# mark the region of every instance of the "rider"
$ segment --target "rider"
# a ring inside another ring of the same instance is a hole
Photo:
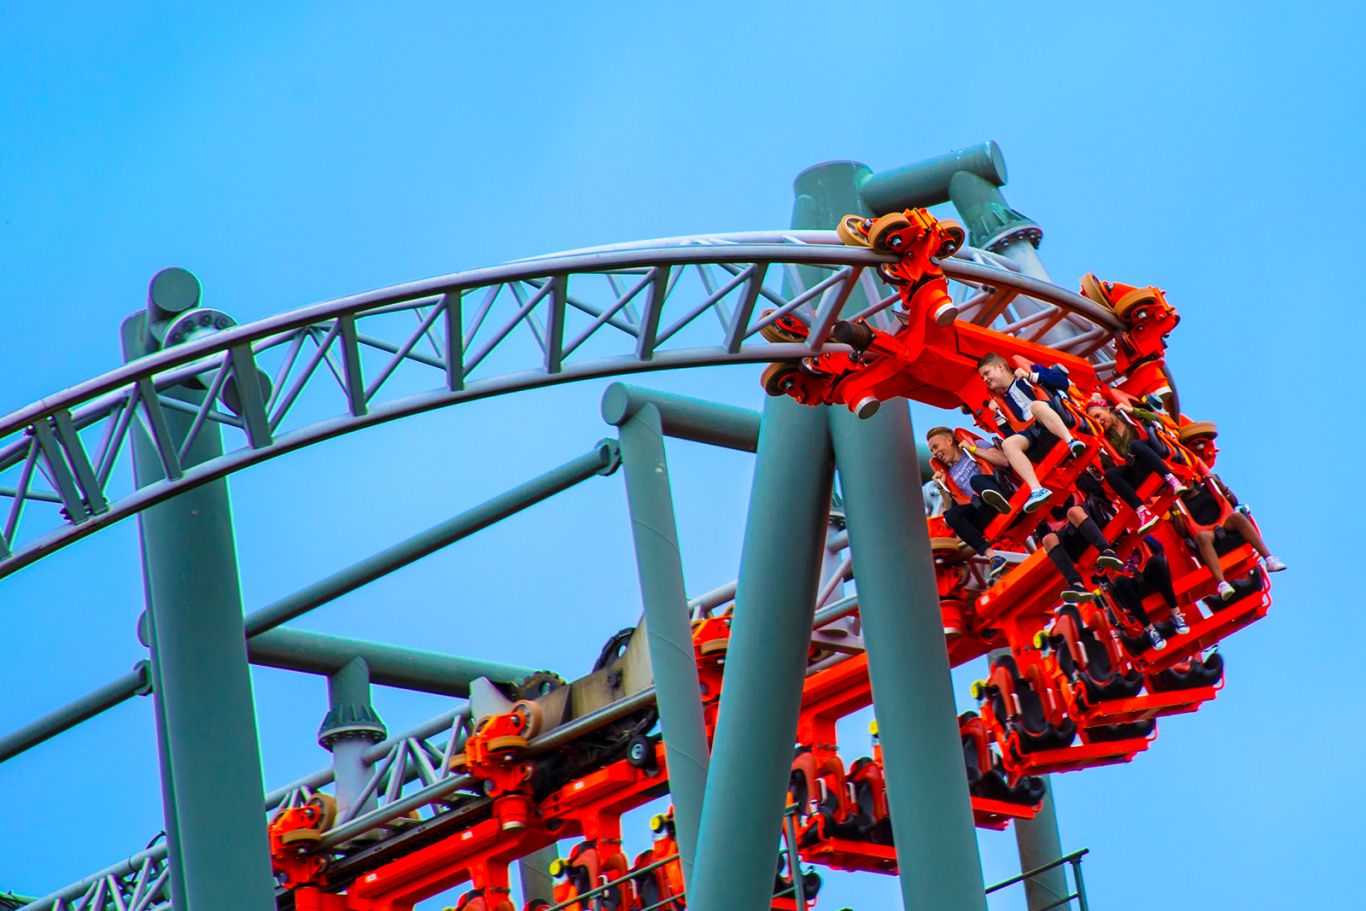
[[[1087,498],[1077,489],[1065,493],[1062,501],[1045,512],[1034,534],[1052,562],[1066,581],[1068,586],[1060,593],[1061,600],[1068,603],[1093,599],[1097,596],[1086,587],[1075,564],[1090,546],[1098,550],[1097,566],[1106,569],[1120,569],[1123,564],[1084,504]]]
[[[997,411],[1004,438],[1001,448],[1011,466],[1031,491],[1024,505],[1025,512],[1033,512],[1051,497],[1053,493],[1041,486],[1032,462],[1044,456],[1059,439],[1068,446],[1069,456],[1076,457],[1085,452],[1085,444],[1074,438],[1054,404],[1038,397],[1040,389],[1049,394],[1066,394],[1071,383],[1064,369],[1033,365],[1029,368],[1020,367],[1012,372],[1003,356],[993,352],[982,357],[978,363],[978,372],[992,396],[992,406]]]
[[[1179,636],[1188,633],[1189,627],[1179,607],[1173,587],[1171,572],[1161,544],[1155,537],[1146,534],[1125,561],[1122,572],[1109,581],[1108,586],[1115,598],[1116,604],[1142,624],[1153,648],[1160,651],[1166,647],[1166,641],[1157,629],[1143,606],[1144,596],[1154,591],[1158,593],[1169,609],[1174,630]]]
[[[945,510],[944,517],[946,523],[969,548],[990,560],[989,581],[994,581],[1006,568],[1007,560],[995,550],[982,534],[996,513],[1009,513],[1009,502],[995,477],[982,471],[978,458],[1001,468],[1008,464],[1005,455],[998,449],[979,440],[958,443],[951,428],[940,425],[928,431],[926,438],[932,457],[947,467],[947,472],[936,470],[934,480],[951,495],[954,503]]]
[[[1209,570],[1217,584],[1217,593],[1222,600],[1230,600],[1236,592],[1234,588],[1226,581],[1215,545],[1216,529],[1221,528],[1227,533],[1238,535],[1261,556],[1267,572],[1278,572],[1287,569],[1287,564],[1271,554],[1257,528],[1243,511],[1234,508],[1221,523],[1220,517],[1224,511],[1221,499],[1236,505],[1237,499],[1215,474],[1210,474],[1205,482],[1197,484],[1180,496],[1179,501],[1183,511],[1173,510],[1173,518],[1177,529],[1193,542],[1202,562]]]
[[[1177,495],[1187,489],[1171,471],[1156,449],[1146,440],[1141,438],[1133,426],[1097,395],[1088,403],[1087,413],[1104,431],[1105,438],[1121,461],[1108,467],[1105,473],[1106,481],[1119,497],[1136,512],[1139,522],[1138,531],[1145,532],[1158,522],[1158,517],[1148,509],[1139,496],[1136,489],[1150,474],[1157,473]],[[1156,413],[1121,402],[1116,408],[1126,415],[1142,420],[1160,420]],[[1110,461],[1109,454],[1102,449],[1102,460]]]

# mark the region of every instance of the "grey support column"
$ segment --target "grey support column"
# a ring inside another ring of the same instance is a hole
[[[875,708],[884,756],[888,799],[898,859],[904,907],[910,911],[986,909],[986,903],[955,708],[918,473],[915,441],[907,410],[897,399],[869,421],[861,421],[843,409],[829,409],[831,435],[844,498]]]
[[[1035,817],[1028,820],[1015,820],[1014,827],[1021,872],[1028,871],[1056,860],[1062,856],[1061,838],[1051,786],[1051,776],[1043,776],[1046,790],[1043,803]],[[1027,879],[1025,885],[1028,911],[1037,911],[1048,908],[1069,893],[1064,866],[1059,866]],[[1033,244],[1025,238],[1018,238],[1001,249],[1002,254],[1016,261],[1024,275],[1046,281],[1052,281]],[[1052,330],[1055,337],[1066,337],[1075,333],[1071,326],[1064,324]]]
[[[685,882],[691,879],[708,764],[708,746],[697,671],[692,648],[690,621],[659,407],[649,402],[621,422],[619,435],[647,632],[647,637],[674,808],[679,853]]]
[[[860,188],[861,197],[875,213],[916,206],[927,207],[951,201],[968,229],[972,246],[997,252],[1017,263],[1025,276],[1052,281],[1036,251],[1043,233],[1037,224],[1008,205],[1000,189],[1008,179],[1003,155],[996,142],[988,142],[909,165],[866,177]],[[1062,852],[1050,786],[1043,808],[1033,820],[1016,823],[1015,829],[1023,871],[1057,859]],[[1027,885],[1030,911],[1046,906],[1057,897],[1047,898],[1053,890],[1066,895],[1064,870],[1060,867],[1032,879]],[[1088,328],[1065,319],[1041,337],[1045,344],[1057,344]],[[1042,309],[1032,299],[1015,299],[1015,313],[1022,318]]]
[[[557,857],[557,846],[551,845],[518,859],[519,877],[522,889],[522,899],[524,906],[534,900],[539,899],[549,904],[554,904],[553,881],[548,867]]]
[[[1060,859],[1063,853],[1055,811],[1050,776],[1044,776],[1045,796],[1039,811],[1033,819],[1014,821],[1014,826],[1021,871],[1028,871]],[[1064,865],[1042,872],[1025,880],[1027,911],[1051,908],[1070,892]]]
[[[688,884],[688,906],[695,911],[747,911],[769,907],[791,763],[830,504],[832,463],[823,409],[807,408],[786,397],[768,400],[763,419],[744,539],[723,695],[720,704],[693,879]]]
[[[262,813],[263,789],[253,698],[242,629],[243,617],[227,482],[220,479],[200,486],[143,512],[139,518],[165,813],[170,855],[172,905],[183,911],[274,911],[273,880]],[[199,304],[199,284],[192,274],[176,269],[159,272],[150,285],[147,312],[132,315],[121,327],[126,361],[157,350],[169,320]],[[171,448],[181,446],[193,416],[159,407],[151,396],[141,404],[148,421],[133,421],[134,473],[139,488],[165,479],[168,471],[148,426]],[[197,464],[222,453],[217,429],[208,424],[173,470]],[[180,387],[162,392],[197,405],[206,393]]]
[[[362,756],[370,746],[384,740],[387,735],[386,727],[370,703],[370,670],[364,659],[357,656],[328,676],[329,709],[318,732],[319,745],[332,752],[336,797],[339,813],[344,812],[353,806],[367,783],[370,769]],[[366,804],[351,814],[352,818],[377,806],[377,798],[373,793]]]

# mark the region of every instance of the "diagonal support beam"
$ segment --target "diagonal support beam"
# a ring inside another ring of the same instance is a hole
[[[846,513],[851,556],[857,569],[857,586],[874,703],[884,755],[890,816],[896,845],[904,908],[947,908],[986,911],[983,882],[969,797],[921,489],[915,473],[887,467],[915,465],[916,447],[907,409],[898,399],[865,422],[840,407],[827,409]]]
[[[776,840],[781,829],[827,527],[832,479],[832,461],[823,409],[807,408],[786,397],[767,400],[760,435],[727,658],[725,687],[720,701],[693,878],[688,881],[688,907],[697,911],[768,908],[772,896]]]
[[[620,443],[646,626],[647,638],[674,807],[680,859],[685,881],[691,876],[709,757],[709,752],[697,670],[692,645],[689,610],[664,447],[664,434],[659,407],[648,402],[619,424]]]

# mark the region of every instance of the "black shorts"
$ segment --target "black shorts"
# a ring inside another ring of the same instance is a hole
[[[1037,462],[1046,456],[1060,440],[1037,421],[1022,432],[1028,444],[1024,454],[1032,462]]]
[[[1191,496],[1181,498],[1194,523],[1204,526],[1210,526],[1218,523],[1222,510],[1221,504],[1207,488],[1199,487]]]
[[[1079,560],[1090,544],[1078,530],[1070,523],[1059,535],[1061,545],[1071,560],[1075,562]]]
[[[1035,540],[1041,542],[1049,534],[1055,534],[1059,540],[1059,545],[1073,562],[1078,561],[1090,545],[1076,527],[1069,523],[1061,531],[1053,532],[1046,524],[1041,522],[1036,528],[1034,534]]]

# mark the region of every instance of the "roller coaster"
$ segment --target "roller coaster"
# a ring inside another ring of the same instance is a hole
[[[986,907],[971,831],[1052,820],[1045,776],[1133,760],[1156,743],[1159,719],[1195,712],[1225,686],[1220,641],[1269,613],[1270,573],[1280,570],[1250,512],[1215,473],[1217,428],[1184,414],[1165,350],[1180,317],[1162,289],[1084,276],[1076,293],[1051,283],[1033,253],[1041,232],[999,198],[1005,167],[993,143],[881,176],[842,162],[802,174],[792,230],[666,238],[555,254],[364,293],[243,324],[205,305],[193,274],[169,268],[152,279],[147,308],[123,324],[126,365],[0,418],[0,579],[126,517],[139,516],[149,602],[138,631],[151,656],[120,680],[0,740],[4,760],[135,694],[154,696],[167,802],[167,840],[42,898],[12,898],[28,911],[236,907],[310,911],[399,911],[462,886],[457,911],[627,911],[813,908],[821,898],[817,867],[900,876],[907,907]],[[764,364],[760,413],[617,382],[606,388],[601,411],[618,434],[543,476],[241,619],[225,479],[239,470],[334,437],[432,410],[555,384],[728,364]],[[620,471],[625,476],[645,611],[640,624],[609,636],[591,674],[570,682],[553,673],[303,632],[283,625],[310,610],[577,484]],[[691,599],[684,590],[664,441],[669,436],[756,453],[755,483],[739,579]],[[230,731],[252,719],[247,662],[328,675],[332,703],[318,735],[332,766],[264,795],[264,818],[254,737],[231,757],[190,734],[209,700]],[[459,707],[393,737],[369,702],[371,684],[407,686],[465,699]],[[622,815],[667,797],[674,804],[651,819],[652,847],[631,857],[624,848]],[[917,447],[901,398],[956,413],[976,427],[937,427]],[[872,706],[870,753],[849,762],[835,723]],[[978,711],[955,713],[947,668],[986,663],[972,690]],[[1030,896],[1031,909],[1086,902],[1081,884],[1059,901]],[[1080,863],[1056,850],[1032,882]],[[968,227],[928,211],[948,193]],[[512,866],[521,862],[523,902],[513,903]]]

